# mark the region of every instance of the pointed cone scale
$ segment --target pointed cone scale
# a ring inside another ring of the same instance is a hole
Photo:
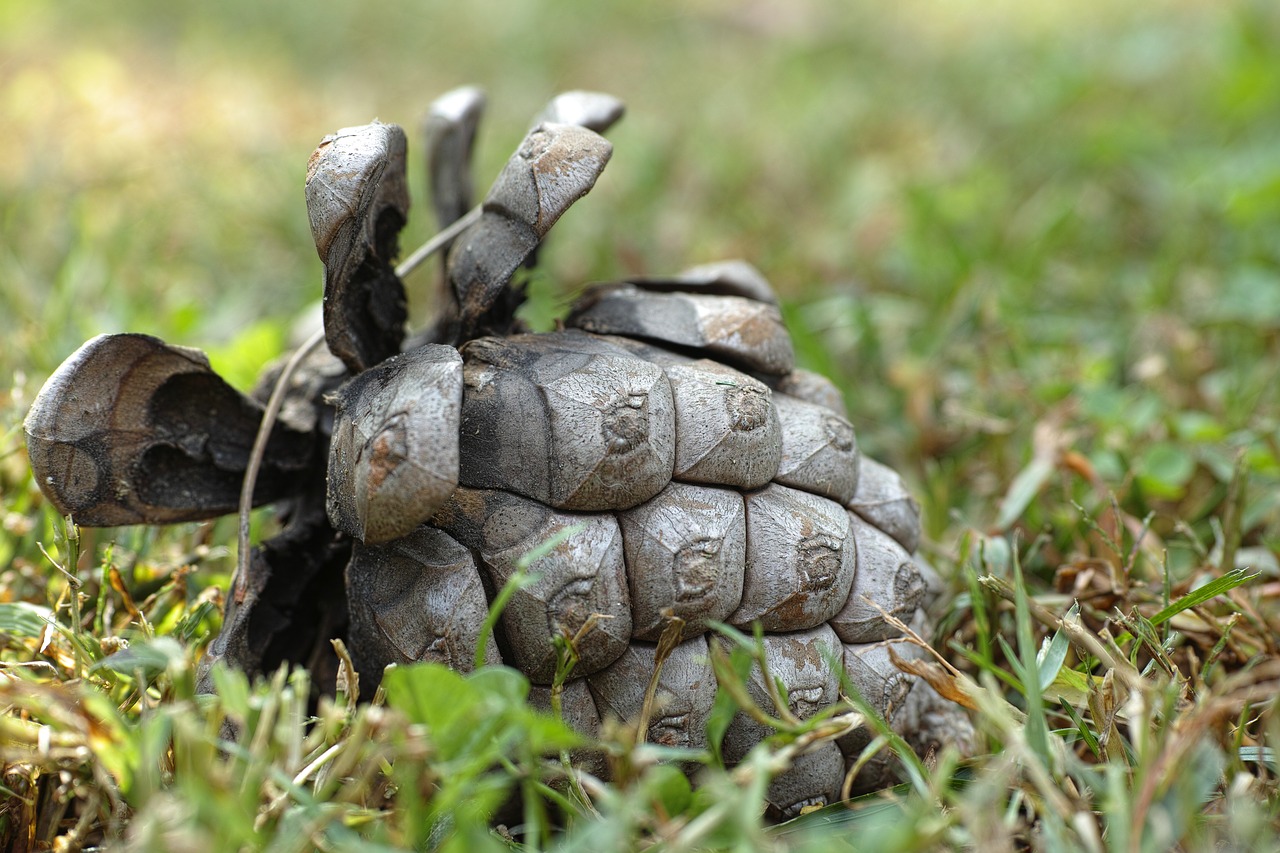
[[[736,610],[741,600],[745,567],[746,521],[744,501],[738,491],[671,482],[659,495],[639,506],[617,514],[622,533],[631,594],[634,638],[657,642],[672,615],[685,621],[681,638],[688,639],[705,633],[713,622],[723,622]]]
[[[463,347],[465,387],[460,434],[460,482],[469,487],[507,489],[564,510],[628,509],[653,497],[670,482],[674,455],[674,416],[671,389],[662,369],[592,336],[572,332],[475,339]]]
[[[556,671],[555,637],[572,638],[585,630],[574,675],[588,675],[615,661],[626,648],[631,635],[631,607],[627,589],[622,536],[615,517],[605,513],[585,514],[556,512],[539,503],[504,492],[459,488],[432,521],[476,554],[490,590],[501,590],[532,552],[551,539],[556,544],[527,565],[532,581],[515,589],[500,617],[502,659],[526,673],[533,684],[551,684]]]
[[[726,485],[748,490],[763,487],[778,473],[783,447],[781,422],[769,388],[752,377],[709,359],[666,364],[666,372],[672,388],[676,417],[676,454],[673,478],[691,482]]]
[[[859,469],[859,453],[852,427],[848,420],[827,408],[778,393],[772,396],[781,423],[782,445],[781,461],[775,478],[776,482],[827,497],[846,505],[854,497]]]
[[[672,649],[659,671],[652,716],[647,720],[646,741],[665,747],[695,749],[705,749],[707,725],[716,697],[717,684],[710,662],[707,638],[700,634]],[[649,643],[633,642],[619,659],[587,679],[600,714],[623,722],[634,723],[642,712],[647,690],[656,668],[658,646]]]
[[[856,580],[843,608],[828,621],[844,643],[864,643],[880,641],[898,635],[898,631],[885,621],[883,613],[887,612],[901,620],[909,620],[923,602],[926,588],[919,568],[908,552],[888,534],[851,512],[849,516],[856,544]]]
[[[791,631],[814,628],[838,613],[848,600],[856,569],[856,548],[848,513],[833,501],[775,483],[745,496],[747,519],[746,567],[741,605],[726,621],[744,629],[757,619],[766,631]]]
[[[808,719],[837,701],[839,678],[837,667],[841,666],[843,650],[835,633],[825,624],[809,630],[786,633],[767,633],[762,641],[768,672],[784,688],[780,693],[787,703],[790,711],[800,719]],[[722,749],[726,762],[735,763],[742,760],[758,742],[774,732],[768,726],[739,709],[725,733]],[[755,703],[769,714],[777,715],[778,711],[767,690],[759,665],[753,665],[746,685],[747,691]],[[728,651],[730,641],[722,636],[712,639]]]
[[[842,393],[836,385],[828,378],[812,371],[797,367],[792,372],[773,381],[771,385],[774,390],[798,399],[821,406],[834,412],[847,420],[849,417]]]
[[[363,678],[376,682],[387,665],[431,661],[462,672],[471,671],[488,607],[481,578],[471,552],[439,529],[420,527],[407,536],[374,548],[356,543],[346,573],[352,656]],[[485,640],[485,662],[492,664],[502,663],[492,635]]]

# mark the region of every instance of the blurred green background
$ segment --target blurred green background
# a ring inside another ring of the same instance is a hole
[[[1,388],[6,531],[18,538],[40,502],[25,473],[19,421],[45,376],[83,341],[98,332],[142,331],[210,351],[217,367],[242,388],[284,347],[294,318],[319,297],[321,269],[308,230],[301,189],[308,155],[326,132],[379,117],[408,127],[417,207],[401,245],[406,251],[433,232],[422,198],[417,124],[431,98],[456,84],[481,84],[490,95],[476,184],[485,188],[545,100],[564,88],[603,89],[627,101],[629,116],[612,134],[616,155],[596,189],[557,226],[534,289],[544,323],[583,282],[731,257],[751,259],[782,292],[802,361],[841,383],[864,448],[901,468],[926,505],[928,532],[939,543],[961,528],[1059,530],[1044,566],[1083,546],[1079,510],[1102,511],[1113,492],[1135,516],[1155,512],[1157,533],[1184,521],[1208,547],[1236,452],[1243,447],[1251,474],[1244,543],[1275,550],[1278,447],[1276,381],[1280,298],[1280,3],[1203,0],[966,3],[913,0],[891,4],[782,0],[305,3],[295,0],[178,4],[143,1],[37,3],[0,1],[0,114],[8,141],[0,161],[0,366],[13,382]],[[416,318],[425,318],[434,269],[410,280]]]

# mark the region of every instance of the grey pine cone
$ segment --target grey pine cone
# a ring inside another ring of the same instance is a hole
[[[567,720],[592,735],[607,717],[637,718],[651,678],[658,686],[647,738],[669,746],[703,747],[717,683],[708,658],[716,624],[763,630],[765,657],[792,714],[807,719],[855,689],[886,717],[906,704],[915,679],[897,670],[885,649],[896,633],[883,614],[910,622],[921,614],[927,583],[912,555],[920,542],[920,510],[895,472],[861,453],[840,392],[829,380],[799,368],[771,286],[750,263],[732,261],[588,286],[555,333],[523,334],[514,313],[525,296],[512,279],[568,208],[593,188],[613,150],[600,135],[622,115],[620,101],[593,93],[569,93],[548,106],[450,246],[442,274],[439,319],[420,336],[406,334],[405,289],[392,263],[408,209],[404,131],[378,122],[325,137],[308,168],[306,199],[317,250],[324,263],[325,336],[333,358],[313,357],[290,383],[283,420],[274,428],[255,500],[289,502],[291,525],[256,555],[249,599],[231,597],[223,648],[238,649],[293,631],[291,647],[328,642],[317,626],[278,617],[319,590],[310,580],[344,564],[346,640],[368,691],[387,666],[428,660],[465,670],[477,659],[518,667],[536,685],[531,701],[549,707],[551,686],[567,652],[575,662],[561,698]],[[84,525],[166,523],[232,512],[263,406],[225,385],[201,354],[140,335],[97,338],[67,360],[39,395],[26,422],[31,461],[41,487],[57,507]],[[464,218],[472,206],[471,149],[485,98],[472,88],[442,97],[426,119],[431,206],[443,227]],[[780,816],[832,800],[866,739],[854,733],[803,756],[768,791]],[[770,730],[740,711],[724,736],[724,756],[740,761]],[[487,608],[523,565],[531,578],[512,593],[493,636],[479,636]],[[775,713],[757,669],[747,691],[769,713]],[[657,674],[658,649],[676,643]]]

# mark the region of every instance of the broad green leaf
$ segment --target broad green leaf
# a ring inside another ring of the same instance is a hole
[[[506,667],[486,667],[464,676],[440,664],[422,663],[388,669],[383,681],[388,704],[404,712],[413,722],[427,725],[431,730],[444,758],[449,760],[477,755],[482,764],[490,760],[488,750],[505,738],[523,744],[538,755],[578,746],[582,739],[562,722],[529,706],[527,700],[529,685],[524,674]]]
[[[469,714],[477,703],[478,695],[475,687],[467,684],[462,675],[447,667],[434,663],[419,663],[390,669],[385,673],[382,684],[385,690],[388,705],[404,712],[413,722],[427,725],[438,731],[444,731],[458,719]]]
[[[0,602],[0,633],[15,637],[39,638],[50,624],[54,622],[53,612],[44,606],[26,602]]]
[[[473,671],[464,677],[465,681],[489,698],[497,698],[518,707],[523,707],[527,699],[530,687],[527,677],[522,673],[509,667],[495,666],[487,666]]]
[[[642,782],[644,790],[648,797],[660,804],[665,813],[673,816],[683,814],[692,802],[692,788],[688,778],[682,770],[672,764],[657,764],[646,772]]]
[[[1157,443],[1148,448],[1137,462],[1138,482],[1145,491],[1157,497],[1171,499],[1179,497],[1184,487],[1194,473],[1196,463],[1192,455],[1178,445],[1170,443]]]
[[[1196,410],[1179,412],[1174,415],[1174,427],[1179,437],[1187,441],[1200,442],[1221,442],[1227,435],[1227,430],[1224,424],[1218,419],[1206,412]]]

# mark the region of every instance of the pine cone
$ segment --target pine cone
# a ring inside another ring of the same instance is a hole
[[[481,642],[484,659],[521,668],[535,685],[550,685],[557,670],[556,637],[577,638],[569,718],[589,732],[603,715],[638,717],[663,630],[675,623],[681,641],[663,667],[649,739],[671,745],[705,747],[705,724],[716,691],[708,644],[713,623],[765,630],[764,651],[795,715],[809,717],[839,700],[840,667],[880,712],[891,715],[912,685],[877,644],[897,635],[880,611],[911,621],[926,588],[912,555],[919,540],[919,509],[893,471],[861,455],[837,389],[826,379],[798,368],[772,289],[757,270],[741,261],[704,265],[672,276],[590,285],[555,333],[526,334],[514,316],[525,295],[511,281],[566,209],[590,190],[612,154],[602,134],[623,112],[608,96],[570,92],[544,110],[447,256],[439,318],[423,336],[406,338],[406,291],[392,264],[408,210],[403,130],[377,122],[326,136],[309,163],[306,194],[313,236],[325,269],[324,331],[329,353],[314,353],[292,379],[254,493],[255,503],[277,502],[287,522],[283,533],[253,552],[246,595],[229,597],[226,623],[209,656],[261,673],[286,660],[318,667],[330,635],[343,631],[368,693],[387,665],[427,660],[469,670]],[[96,337],[68,359],[39,394],[25,423],[33,470],[51,502],[82,525],[156,524],[232,513],[274,372],[249,397],[216,376],[201,353],[137,334]],[[483,98],[465,88],[437,100],[426,122],[433,207],[444,228],[471,209],[470,150]],[[863,739],[851,736],[808,755],[771,787],[771,803],[782,815],[833,798]],[[503,611],[497,637],[479,637],[484,612],[525,556],[558,535]],[[735,762],[770,731],[740,713],[725,737],[725,758]],[[769,711],[768,693],[757,670],[748,691]]]

